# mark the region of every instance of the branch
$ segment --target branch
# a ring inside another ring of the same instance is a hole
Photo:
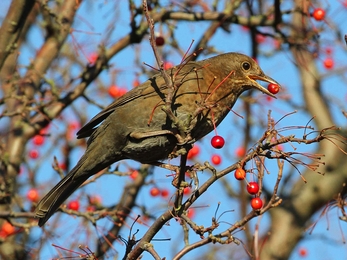
[[[17,45],[17,41],[19,38],[27,18],[33,7],[36,1],[34,0],[13,0],[10,7],[0,29],[0,71],[8,55],[15,51],[19,46]]]

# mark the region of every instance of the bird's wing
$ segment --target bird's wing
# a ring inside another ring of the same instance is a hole
[[[147,98],[154,95],[162,95],[163,101],[165,97],[164,92],[167,88],[164,80],[160,74],[157,74],[139,86],[133,89],[112,103],[107,107],[95,116],[85,125],[77,132],[77,139],[88,137],[94,132],[98,125],[117,109],[119,107],[130,102],[139,98]],[[192,73],[196,73],[192,71],[199,65],[195,62],[189,62],[181,68],[175,67],[167,71],[173,76],[179,68],[180,69],[179,73],[175,78],[176,83],[178,80],[182,81],[188,74]]]

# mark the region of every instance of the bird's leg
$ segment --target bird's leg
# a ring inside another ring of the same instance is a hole
[[[189,170],[187,170],[187,173],[189,173],[189,175],[192,180],[191,182],[193,181],[194,183],[195,188],[194,189],[194,193],[197,189],[198,191],[199,185],[199,181],[198,177],[197,172],[194,168],[194,165],[192,168],[191,166]],[[191,183],[190,184],[189,186],[191,186]]]
[[[168,170],[177,172],[179,170],[179,166],[169,164],[158,162],[149,163],[151,164],[151,165],[160,167]]]
[[[176,172],[175,173],[174,179],[172,181],[173,186],[177,188],[178,188],[181,186],[186,187],[190,186],[188,182],[183,181],[179,182],[180,172],[181,167],[179,166],[168,164],[163,163],[159,162],[154,162],[149,164],[156,166],[172,171]],[[195,170],[194,173],[193,172],[190,172],[194,174],[194,184],[198,186],[198,180],[196,181],[197,178]],[[196,176],[196,180],[195,178]]]

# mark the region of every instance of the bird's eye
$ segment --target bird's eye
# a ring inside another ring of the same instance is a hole
[[[246,62],[242,63],[242,65],[243,69],[247,71],[248,70],[252,67],[251,66],[249,62]]]

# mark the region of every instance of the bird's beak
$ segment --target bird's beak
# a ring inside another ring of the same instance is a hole
[[[280,84],[273,79],[265,75],[261,76],[257,75],[249,75],[248,77],[252,82],[253,80],[254,87],[255,87],[259,90],[265,94],[266,94],[274,98],[276,98],[276,96],[270,92],[269,93],[268,89],[259,84],[256,80],[260,80],[266,82],[275,84],[281,87]]]

